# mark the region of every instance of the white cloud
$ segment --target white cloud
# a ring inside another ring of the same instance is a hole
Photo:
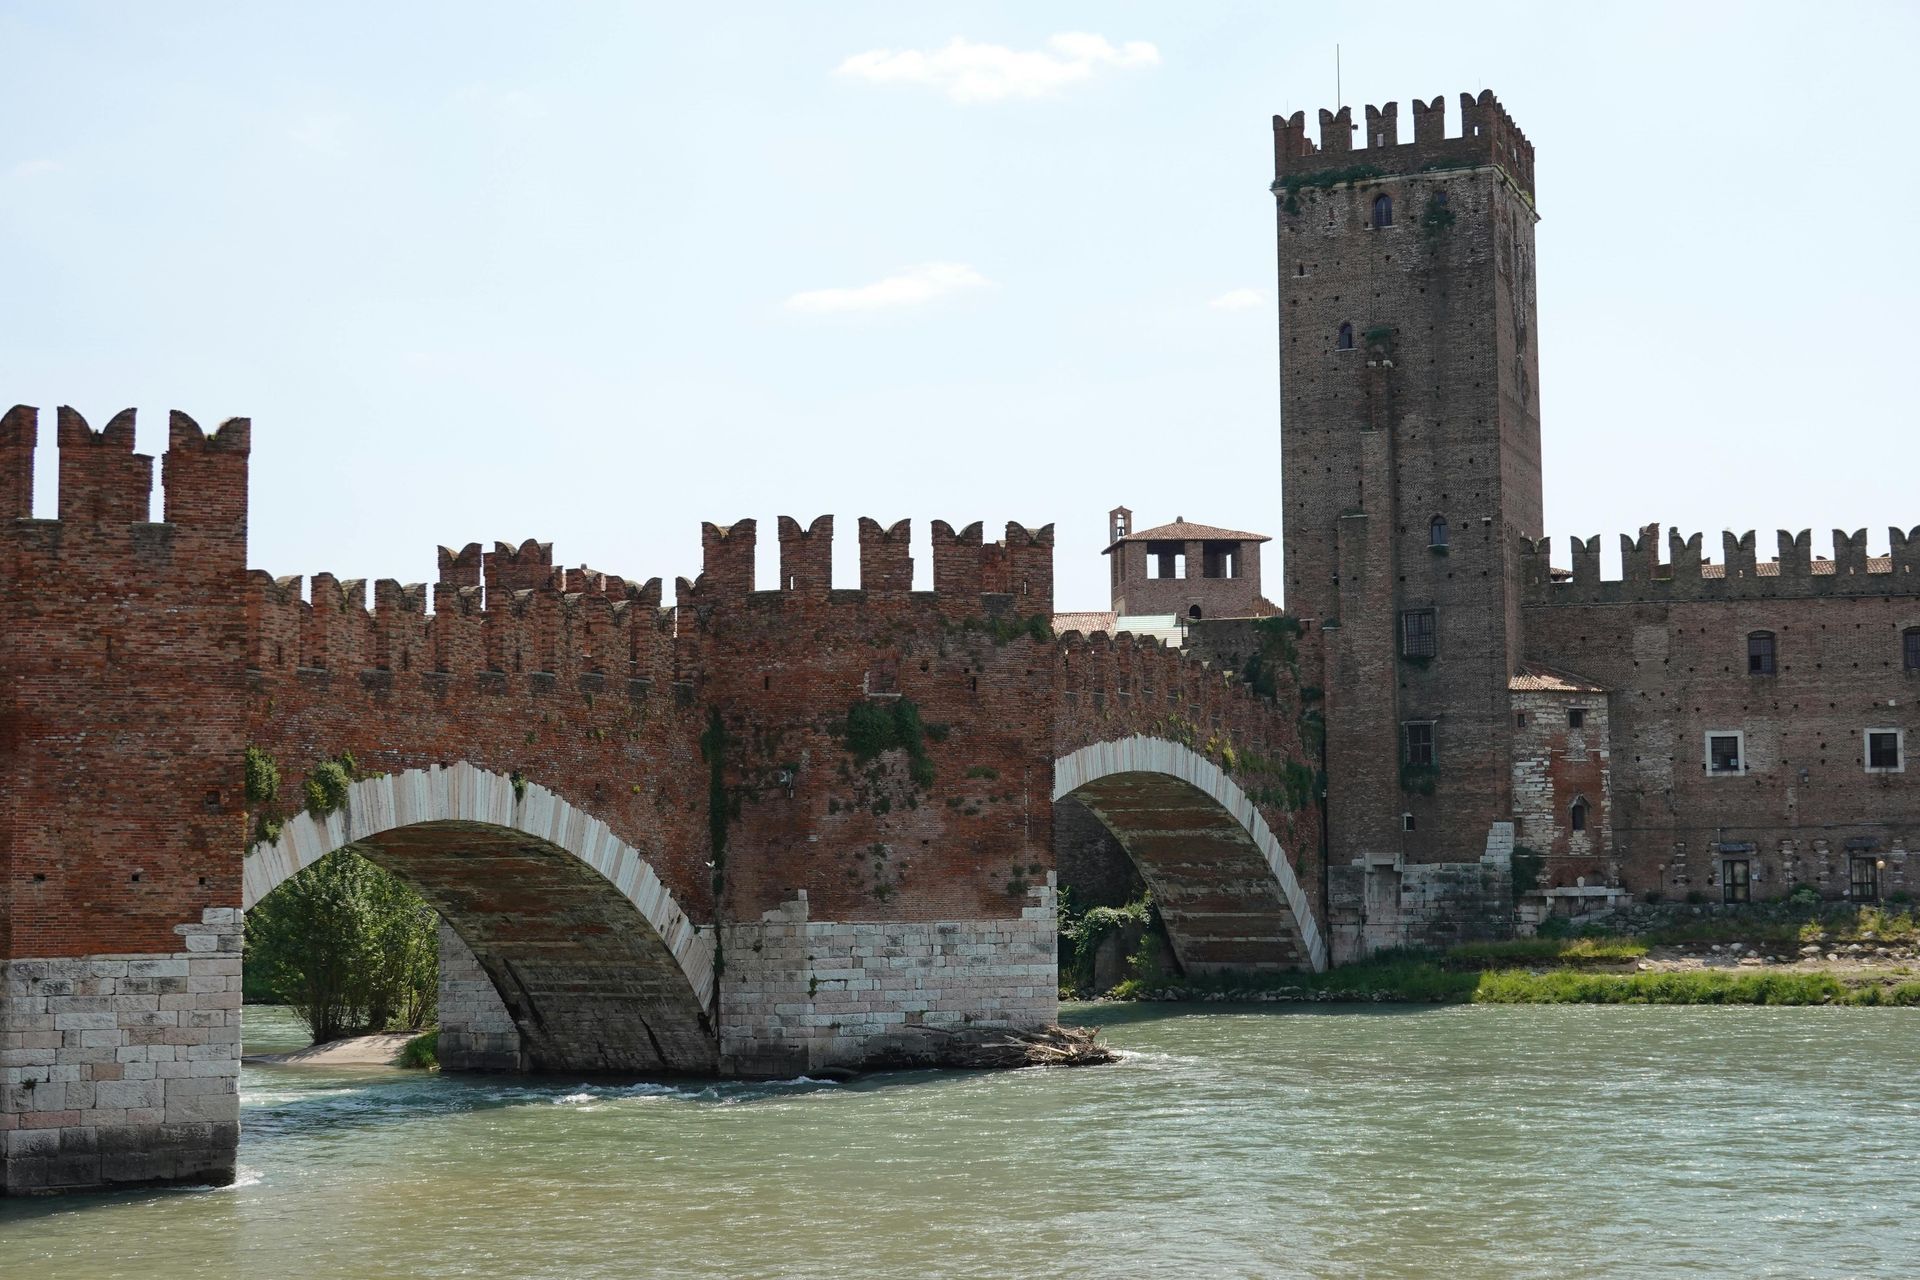
[[[34,158],[17,163],[8,170],[9,177],[23,180],[39,177],[59,171],[62,166],[55,160],[44,158]]]
[[[1068,32],[1051,35],[1044,50],[1018,50],[954,37],[946,46],[932,51],[876,49],[848,57],[836,70],[836,74],[879,84],[906,84],[934,88],[960,104],[1048,96],[1090,79],[1098,68],[1126,70],[1159,65],[1160,55],[1154,44],[1134,40],[1117,46],[1098,34]]]
[[[1265,290],[1251,288],[1240,288],[1224,293],[1213,298],[1207,303],[1211,309],[1233,311],[1249,309],[1265,305],[1270,297]]]
[[[812,314],[825,314],[876,310],[924,304],[955,293],[986,286],[991,283],[970,265],[953,263],[930,263],[906,268],[895,274],[869,284],[853,287],[819,289],[793,294],[784,303],[788,310]]]

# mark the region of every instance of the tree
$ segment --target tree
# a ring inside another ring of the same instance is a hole
[[[247,914],[245,965],[259,973],[262,984],[307,1022],[315,1043],[396,1027],[419,1027],[431,1021],[437,1012],[437,914],[415,892],[349,847],[331,854],[278,887]]]

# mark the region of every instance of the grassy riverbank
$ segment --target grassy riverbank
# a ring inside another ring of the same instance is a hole
[[[1920,969],[1907,962],[1823,966],[1817,961],[1737,962],[1731,949],[1710,957],[1711,963],[1697,959],[1653,959],[1655,944],[1636,937],[1585,937],[1464,944],[1444,951],[1391,953],[1319,974],[1214,975],[1155,979],[1130,978],[1114,987],[1107,997],[1122,1000],[1321,1002],[1691,1004],[1920,1006]]]

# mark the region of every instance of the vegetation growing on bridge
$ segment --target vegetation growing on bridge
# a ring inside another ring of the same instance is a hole
[[[247,913],[245,931],[245,968],[248,996],[289,1004],[308,1025],[316,1043],[393,1028],[423,1026],[434,1018],[437,1001],[438,914],[403,883],[350,848],[336,851],[283,883]]]
[[[907,758],[909,775],[915,785],[923,789],[931,786],[935,777],[935,767],[926,747],[927,739],[944,737],[945,728],[923,724],[917,704],[903,697],[884,700],[862,699],[851,704],[840,734],[857,763],[867,764],[888,750],[901,750]]]

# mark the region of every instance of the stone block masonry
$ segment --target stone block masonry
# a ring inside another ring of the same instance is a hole
[[[492,981],[470,947],[443,921],[439,928],[438,1058],[443,1070],[464,1072],[519,1071],[528,1067],[521,1035]]]
[[[0,961],[0,1184],[12,1194],[125,1184],[226,1182],[232,1178],[239,1123],[237,1087],[241,1013],[241,919],[235,908],[206,909],[200,924],[178,926],[179,951]]]
[[[856,1065],[889,1038],[911,1039],[919,1029],[998,1025],[1022,1031],[1047,1026],[1058,1019],[1055,890],[1051,872],[1046,883],[1026,889],[1017,917],[945,921],[817,921],[810,919],[806,891],[752,923],[726,926],[722,952],[729,957],[720,988],[722,1062],[733,1075],[786,1077],[826,1067]]]

